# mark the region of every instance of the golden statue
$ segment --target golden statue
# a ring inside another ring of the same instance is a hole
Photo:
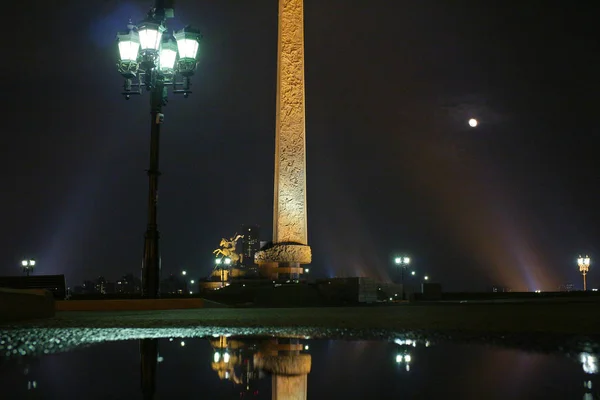
[[[228,240],[224,238],[222,238],[218,248],[212,252],[218,257],[225,258],[229,258],[231,261],[231,265],[235,265],[243,260],[243,254],[236,254],[236,247],[237,241],[244,236],[236,233],[233,237]]]

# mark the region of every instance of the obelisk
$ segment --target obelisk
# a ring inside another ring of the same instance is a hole
[[[305,118],[304,49],[303,0],[279,0],[278,31],[278,58],[276,112],[274,200],[273,242],[256,253],[255,259],[258,264],[272,268],[278,279],[296,279],[303,271],[302,264],[311,263],[311,251],[307,239],[306,169]]]

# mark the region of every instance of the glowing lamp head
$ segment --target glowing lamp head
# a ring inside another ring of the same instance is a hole
[[[475,128],[473,127],[477,127],[478,123],[478,121],[476,119],[472,118],[468,121],[469,126]]]
[[[410,258],[408,257],[404,257],[403,259],[403,263],[405,264],[409,264],[410,262]]]
[[[128,33],[117,34],[118,45],[120,60],[123,62],[137,62],[139,51],[140,45],[140,41],[139,34],[133,30],[133,26],[130,25],[131,28]]]
[[[29,265],[31,266],[35,266],[36,262],[36,261],[32,259],[30,260],[29,261]]]
[[[215,261],[216,264],[219,265],[222,263],[222,259],[220,258],[216,258]]]
[[[21,264],[23,267],[27,267],[29,264],[30,263],[26,260],[23,260],[21,263]]]
[[[230,265],[231,263],[231,259],[229,258],[225,258],[224,262],[226,265]]]
[[[394,261],[395,261],[396,264],[401,264],[402,260],[402,258],[400,257],[396,257]]]
[[[197,31],[188,27],[187,27],[175,33],[175,37],[179,54],[178,69],[181,74],[185,76],[190,76],[194,74],[199,53],[199,42],[201,38],[201,34]]]
[[[429,278],[430,277],[426,276],[425,275],[424,280],[429,280]]]
[[[412,271],[411,274],[413,276],[417,273],[414,271]]]
[[[151,52],[155,53],[159,50],[161,42],[163,32],[166,30],[162,23],[151,20],[146,20],[138,25],[138,32],[139,36],[140,48],[142,52]]]
[[[175,42],[172,37],[167,37],[162,41],[159,54],[159,68],[161,72],[166,73],[172,73],[175,66],[176,59],[177,55],[177,46]]]

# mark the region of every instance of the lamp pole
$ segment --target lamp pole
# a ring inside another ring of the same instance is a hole
[[[150,10],[146,18],[136,26],[130,22],[128,26],[128,32],[117,34],[120,59],[118,64],[118,70],[125,79],[123,94],[127,100],[133,95],[141,95],[144,87],[150,94],[150,110],[151,122],[149,167],[147,171],[149,183],[147,206],[147,226],[145,234],[142,267],[142,296],[146,298],[159,298],[159,282],[161,265],[159,247],[160,235],[158,229],[157,212],[158,192],[160,128],[164,119],[162,108],[167,102],[167,87],[171,86],[174,93],[179,93],[187,97],[190,93],[190,77],[194,74],[197,62],[199,42],[201,36],[198,32],[186,27],[174,34],[166,33],[166,20],[174,16],[171,0],[156,0],[155,7]]]
[[[408,266],[412,260],[408,257],[404,256],[405,257],[395,257],[394,261],[396,265],[400,267],[401,271],[402,294],[402,299],[403,301],[405,297],[404,276],[404,271]]]
[[[589,270],[590,265],[591,261],[590,257],[586,255],[585,257],[579,256],[578,259],[577,264],[578,262],[579,269],[582,274],[583,278],[583,290],[585,291],[587,290],[586,283],[586,277]]]

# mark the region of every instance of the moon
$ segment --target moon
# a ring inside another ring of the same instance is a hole
[[[468,121],[469,126],[474,127],[476,127],[478,125],[478,121],[476,119],[472,118]]]

